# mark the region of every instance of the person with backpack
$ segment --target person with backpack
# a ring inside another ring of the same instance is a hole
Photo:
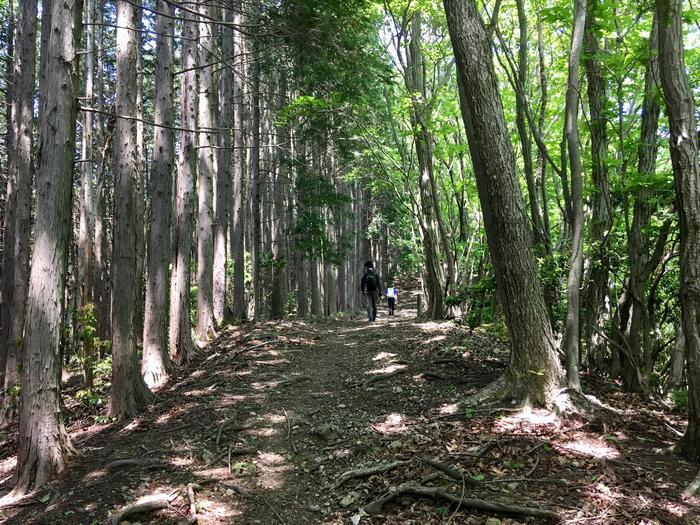
[[[361,280],[361,291],[365,299],[365,304],[367,309],[368,319],[371,322],[376,320],[377,312],[377,305],[379,301],[379,297],[381,288],[380,275],[374,270],[372,261],[367,261],[364,265],[365,271]]]
[[[398,291],[394,286],[388,287],[386,291],[387,305],[389,312],[390,316],[394,315],[395,306],[398,300]]]

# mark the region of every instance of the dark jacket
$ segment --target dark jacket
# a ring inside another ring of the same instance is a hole
[[[382,290],[379,273],[372,269],[367,269],[362,277],[360,289],[364,294],[367,290],[367,277],[370,271],[373,272],[376,279],[376,283],[377,287],[376,290],[379,294],[381,290]]]

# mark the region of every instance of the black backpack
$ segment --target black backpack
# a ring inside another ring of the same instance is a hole
[[[373,292],[377,290],[379,286],[378,275],[371,269],[367,271],[366,278],[365,283],[366,281],[366,286],[368,291]]]

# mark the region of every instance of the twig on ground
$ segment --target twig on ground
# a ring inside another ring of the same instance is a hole
[[[283,408],[283,410],[285,417],[287,425],[287,440],[289,440],[291,433],[291,423],[287,412],[286,409]]]
[[[537,452],[535,461],[533,465],[524,476],[525,478],[529,478],[529,477],[536,468],[538,466],[540,458],[539,453],[538,454]]]
[[[270,508],[273,512],[279,521],[281,525],[285,525],[285,522],[273,505],[267,500],[265,500],[265,502]]]
[[[409,459],[408,460],[396,461],[388,464],[371,467],[363,469],[357,469],[348,471],[342,474],[334,484],[334,488],[337,488],[350,479],[362,477],[367,477],[376,474],[387,472],[398,467],[406,465],[410,463]]]
[[[111,518],[111,525],[118,525],[120,522],[133,515],[142,513],[155,511],[167,508],[170,506],[171,502],[177,498],[177,494],[173,495],[164,495],[160,494],[146,497],[140,499],[135,503],[127,506]]]

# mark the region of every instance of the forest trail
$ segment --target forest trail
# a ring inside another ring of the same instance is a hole
[[[23,507],[6,510],[7,523],[86,524],[106,523],[120,509],[150,494],[174,495],[170,508],[126,518],[132,523],[185,523],[191,515],[187,492],[173,493],[193,482],[202,486],[192,489],[200,524],[239,524],[450,523],[486,523],[488,515],[467,507],[406,495],[386,505],[379,516],[365,516],[357,510],[406,482],[422,482],[455,495],[554,510],[563,518],[591,523],[698,523],[698,511],[678,497],[685,482],[693,477],[693,468],[674,457],[652,452],[675,441],[667,425],[681,425],[679,418],[650,409],[591,424],[573,421],[560,423],[548,412],[524,414],[510,410],[456,410],[456,402],[491,381],[503,368],[508,351],[494,334],[458,327],[449,322],[416,322],[414,312],[402,304],[393,318],[383,309],[376,324],[357,319],[248,323],[223,330],[218,340],[158,393],[148,413],[126,425],[87,425],[78,421],[69,428],[80,455],[71,462],[69,473]],[[469,484],[436,478],[436,470],[422,459],[428,457],[467,473]],[[386,465],[399,461],[391,470],[338,482],[343,472]],[[13,460],[3,446],[3,489],[9,488]],[[506,523],[547,523],[544,519],[491,514]],[[630,399],[612,393],[605,402],[629,407]]]

